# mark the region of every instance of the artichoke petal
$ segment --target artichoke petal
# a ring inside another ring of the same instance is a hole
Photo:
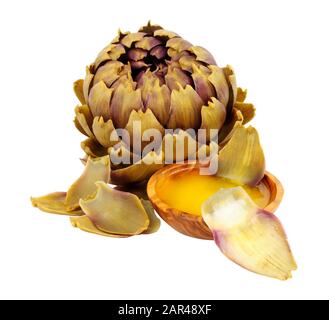
[[[92,65],[86,67],[86,75],[85,79],[83,83],[83,92],[85,101],[88,101],[88,97],[92,82],[94,78],[94,74],[91,71],[93,67]]]
[[[161,133],[162,137],[164,133],[164,128],[159,122],[151,110],[152,109],[146,109],[145,112],[142,110],[137,111],[133,110],[130,115],[127,125],[125,128],[129,133],[130,141],[129,140],[130,146],[138,146],[138,143],[141,142],[141,149],[137,148],[138,150],[133,151],[139,152],[144,149],[144,148],[149,142],[141,140],[145,131],[149,129],[154,129]],[[140,126],[135,126],[137,122]]]
[[[65,205],[68,211],[76,210],[79,206],[79,199],[87,199],[94,195],[96,189],[95,182],[100,181],[108,182],[110,175],[110,161],[109,156],[105,156],[97,159],[88,158],[84,171],[80,177],[72,184],[67,193],[65,201]]]
[[[216,96],[216,92],[213,86],[208,79],[209,74],[195,64],[193,64],[192,66],[193,74],[192,72],[192,77],[194,82],[195,88],[196,91],[203,101],[205,103],[207,103],[210,98]]]
[[[147,183],[142,183],[138,184],[122,186],[118,186],[114,187],[114,189],[135,194],[140,200],[147,213],[150,223],[147,229],[142,233],[145,234],[150,234],[155,232],[159,229],[161,222],[160,224],[160,220],[156,215],[154,209],[150,201],[149,200],[146,189],[147,185]]]
[[[155,57],[159,60],[164,58],[165,57],[167,53],[167,49],[163,46],[159,45],[155,47],[150,51],[150,55]]]
[[[235,108],[233,108],[230,118],[224,124],[222,128],[219,133],[218,140],[220,144],[220,146],[224,146],[229,140],[232,137],[234,130],[242,124],[244,120],[241,111]]]
[[[125,143],[124,142],[120,140],[119,142],[112,147],[108,148],[108,154],[110,155],[111,163],[111,168],[114,169],[122,168],[123,166],[131,164],[133,161],[133,155],[127,147]]]
[[[128,58],[134,61],[138,61],[144,59],[147,55],[148,54],[147,51],[139,48],[132,48],[134,49],[130,49],[127,54]]]
[[[236,102],[234,106],[236,109],[240,110],[243,116],[243,124],[245,124],[249,122],[254,118],[255,114],[255,108],[253,104],[249,103]]]
[[[159,25],[152,25],[150,21],[149,20],[147,25],[140,28],[139,31],[140,32],[142,32],[153,35],[159,30],[160,30],[164,29]]]
[[[222,68],[218,67],[219,66],[210,65],[209,68],[211,70],[211,74],[209,75],[208,79],[212,84],[214,87],[216,91],[218,100],[226,106],[227,106],[229,99],[229,89],[228,84],[226,80],[225,74]]]
[[[100,81],[95,85],[92,88],[89,95],[89,101],[88,99],[90,109],[92,114],[94,117],[101,116],[106,121],[110,119],[110,103],[114,89],[109,89],[106,85],[104,81]]]
[[[74,121],[73,121],[76,128],[84,135],[88,137],[89,137],[88,135],[83,129],[77,117],[75,115]]]
[[[217,245],[226,257],[241,266],[253,272],[282,280],[286,280],[291,277],[291,271],[296,270],[297,266],[288,243],[285,232],[278,218],[271,213],[258,208],[247,193],[242,187],[236,187],[228,189],[222,189],[204,202],[202,206],[202,217],[206,223],[213,232],[214,238]]]
[[[135,90],[132,81],[126,81],[125,83],[121,83],[116,89],[113,95],[111,103],[111,117],[114,124],[116,128],[123,128],[127,125],[130,114],[132,110],[138,110],[142,107],[142,103],[141,90],[139,89]]]
[[[189,47],[189,51],[193,53],[196,57],[196,60],[199,61],[212,65],[216,65],[216,62],[214,58],[210,52],[204,48],[200,46],[194,46],[190,48]]]
[[[142,233],[145,234],[151,234],[156,232],[159,230],[161,223],[160,219],[157,217],[154,211],[154,209],[150,201],[142,199],[140,199],[141,202],[148,216],[149,220],[149,225],[147,229]]]
[[[124,47],[120,44],[117,43],[115,44],[112,42],[101,51],[97,57],[94,64],[95,68],[96,71],[100,65],[107,61],[112,60],[117,60],[121,55],[125,53],[125,51]]]
[[[220,151],[218,155],[218,170],[217,175],[231,180],[241,185],[247,185],[254,186],[258,184],[263,177],[265,172],[265,157],[260,143],[258,134],[255,128],[251,127],[246,128],[242,126],[238,126],[235,130],[230,140]]]
[[[85,216],[77,217],[72,217],[70,218],[72,226],[86,232],[95,234],[108,237],[119,238],[124,238],[129,236],[125,235],[122,235],[105,232],[97,228],[93,223],[88,216],[84,215]]]
[[[237,95],[237,89],[236,78],[233,70],[231,66],[230,67],[229,65],[224,68],[223,69],[225,76],[227,82],[229,86],[229,99],[227,104],[227,108],[229,114],[230,113],[236,101]]]
[[[123,63],[122,63],[118,61],[109,61],[98,69],[95,76],[93,83],[94,86],[101,81],[105,82],[105,84],[109,87],[111,87],[114,82],[119,78],[120,74],[124,67]]]
[[[178,130],[178,133],[175,129],[175,133],[173,134],[168,133],[164,136],[162,144],[162,149],[165,159],[165,163],[170,164],[176,162],[182,162],[188,159],[193,159],[193,155],[197,152],[198,147],[198,143],[187,131],[183,130]]]
[[[110,181],[112,184],[121,185],[132,183],[138,183],[146,180],[151,177],[151,175],[157,171],[164,166],[163,159],[163,153],[161,152],[158,153],[153,150],[146,155],[139,161],[135,163],[130,166],[124,168],[113,170],[111,172],[111,177]]]
[[[159,80],[152,72],[148,71],[139,79],[138,86],[142,91],[142,97],[143,103],[145,108],[151,109],[154,114],[161,124],[164,125],[167,123],[169,117],[170,103],[170,91],[167,86],[161,85]]]
[[[143,61],[133,61],[129,64],[131,64],[132,69],[137,69],[146,68],[150,66],[150,64],[147,64]]]
[[[247,89],[243,89],[239,87],[238,86],[237,91],[236,101],[239,102],[243,103],[245,101],[247,94]]]
[[[82,105],[84,106],[77,106],[75,109],[76,118],[75,122],[78,122],[81,129],[80,131],[89,137],[92,138],[94,138],[94,136],[91,130],[91,129],[93,118],[89,108],[87,105]]]
[[[161,41],[158,39],[153,37],[147,36],[140,40],[141,41],[136,42],[135,47],[138,48],[149,51],[155,47],[161,44]]]
[[[33,206],[39,208],[41,211],[63,215],[79,216],[84,214],[81,209],[77,209],[73,211],[68,211],[65,202],[66,197],[67,193],[65,192],[55,192],[41,197],[35,198],[32,197],[31,200]]]
[[[192,85],[192,80],[189,75],[187,75],[184,71],[179,68],[175,67],[171,64],[168,68],[168,72],[165,76],[165,80],[166,84],[171,91],[180,89],[180,86],[184,88],[188,85]]]
[[[122,235],[136,235],[146,231],[150,223],[148,216],[141,202],[136,195],[116,190],[112,188],[104,182],[99,181],[95,183],[97,190],[95,196],[86,200],[80,199],[80,205],[82,209],[97,228],[105,232]]]
[[[119,139],[116,133],[113,123],[111,119],[105,122],[103,118],[104,117],[95,117],[93,123],[92,129],[96,139],[104,148],[108,148],[114,145]]]
[[[108,53],[111,49],[111,48],[115,46],[115,44],[111,43],[105,47],[98,55],[95,60],[94,64],[96,71],[98,68],[98,67],[106,61],[110,60],[109,54]]]
[[[213,137],[210,130],[212,129],[216,129],[220,130],[222,127],[225,121],[226,117],[226,109],[225,107],[220,101],[213,97],[209,102],[207,106],[203,106],[201,110],[201,116],[202,120],[201,125],[201,129],[206,129],[207,138],[207,142],[209,142]],[[218,133],[219,132],[215,133],[217,135]]]
[[[161,29],[154,31],[154,36],[159,37],[165,37],[169,39],[175,38],[180,36],[177,33],[170,31],[162,29]]]
[[[123,38],[125,36],[129,34],[131,32],[122,32],[119,28],[117,36],[111,41],[111,44],[116,44],[120,42]]]
[[[186,54],[181,55],[178,60],[180,66],[182,70],[192,73],[193,71],[193,67],[191,66],[195,65],[198,66],[200,63],[196,61],[195,57],[191,55],[186,52]]]
[[[203,106],[203,102],[195,90],[189,85],[184,88],[180,86],[179,90],[173,90],[171,94],[171,100],[170,115],[169,120],[167,126],[172,129],[179,128],[186,130],[190,128],[199,129],[201,122],[201,107]]]
[[[73,87],[76,97],[78,98],[82,105],[86,104],[86,103],[83,90],[84,80],[82,79],[78,79],[80,80],[75,81],[73,85]]]
[[[146,34],[147,33],[142,32],[138,32],[136,33],[130,33],[125,36],[121,41],[122,44],[128,48],[131,48],[132,44],[139,41],[143,39]]]
[[[184,51],[190,49],[193,45],[189,42],[179,37],[175,37],[168,40],[166,44],[167,47],[175,50],[178,52]]]
[[[107,149],[108,148],[104,148],[99,142],[92,138],[90,138],[83,141],[82,141],[80,145],[82,150],[89,156],[96,158],[104,156],[108,154]]]
[[[114,61],[119,59],[121,56],[122,55],[126,53],[124,46],[120,44],[117,44],[112,47],[108,53],[109,59]]]

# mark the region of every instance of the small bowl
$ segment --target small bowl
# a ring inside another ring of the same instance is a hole
[[[201,216],[194,215],[171,207],[160,199],[157,192],[157,184],[170,176],[187,171],[195,170],[198,164],[193,164],[185,163],[183,164],[175,164],[164,167],[155,173],[150,179],[147,186],[147,194],[153,206],[162,219],[166,221],[169,225],[179,232],[185,235],[201,239],[214,239],[211,231],[206,224]],[[267,171],[261,181],[266,185],[270,192],[270,199],[268,204],[263,208],[267,211],[273,213],[278,207],[282,199],[284,191],[280,181]]]

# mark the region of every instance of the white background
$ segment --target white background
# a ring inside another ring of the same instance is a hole
[[[0,202],[0,298],[30,298],[179,299],[264,299],[329,298],[329,255],[328,119],[329,115],[328,94],[329,90],[328,1],[190,1],[35,1],[11,0],[0,3],[0,56],[1,66],[0,89],[1,117]],[[84,76],[85,67],[116,34],[117,29],[135,31],[149,19],[177,33],[193,43],[202,45],[211,51],[220,65],[232,64],[237,74],[238,85],[249,89],[249,99],[257,108],[257,115],[252,124],[259,130],[267,159],[267,169],[279,177],[285,187],[285,197],[277,213],[284,225],[299,267],[292,280],[281,282],[252,274],[233,264],[222,255],[213,242],[194,239],[179,234],[163,223],[159,232],[153,235],[119,239],[106,238],[85,233],[70,226],[69,218],[43,213],[30,206],[29,197],[66,189],[79,175],[83,168],[79,161],[82,154],[79,144],[83,137],[75,130],[72,121],[77,101],[72,91],[72,81]]]

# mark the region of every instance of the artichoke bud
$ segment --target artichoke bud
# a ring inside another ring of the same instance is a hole
[[[106,140],[113,136],[112,131],[127,129],[131,130],[131,120],[137,118],[141,123],[141,130],[135,130],[135,134],[143,134],[146,128],[158,130],[163,140],[167,129],[196,130],[207,129],[207,144],[212,140],[216,140],[214,135],[210,135],[210,130],[215,129],[219,131],[218,137],[220,141],[228,141],[237,120],[235,114],[239,112],[239,123],[250,121],[254,114],[254,107],[240,99],[242,90],[236,86],[233,70],[229,67],[222,68],[217,65],[213,55],[203,47],[195,46],[175,33],[164,29],[159,26],[148,23],[137,32],[133,33],[120,31],[116,38],[100,52],[95,61],[87,69],[85,80],[77,80],[74,85],[74,91],[84,107],[77,114],[74,122],[77,128],[84,134],[88,136],[88,148],[84,142],[84,151],[92,157],[96,154],[107,155],[109,147],[115,144],[111,141]],[[132,144],[129,145],[130,152],[134,153]],[[131,136],[130,142],[139,140]],[[144,150],[145,143],[141,143]],[[246,116],[245,120],[240,118]]]

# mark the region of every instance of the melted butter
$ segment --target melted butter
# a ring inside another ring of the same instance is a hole
[[[172,175],[161,181],[161,183],[157,189],[158,194],[162,201],[166,203],[171,207],[195,215],[201,215],[201,206],[204,201],[222,188],[230,188],[238,186],[235,183],[226,179],[214,176],[200,175],[198,170],[193,170],[195,171],[184,172]],[[242,186],[244,189],[259,207],[263,208],[270,202],[270,193],[266,185],[262,181],[257,187]]]

